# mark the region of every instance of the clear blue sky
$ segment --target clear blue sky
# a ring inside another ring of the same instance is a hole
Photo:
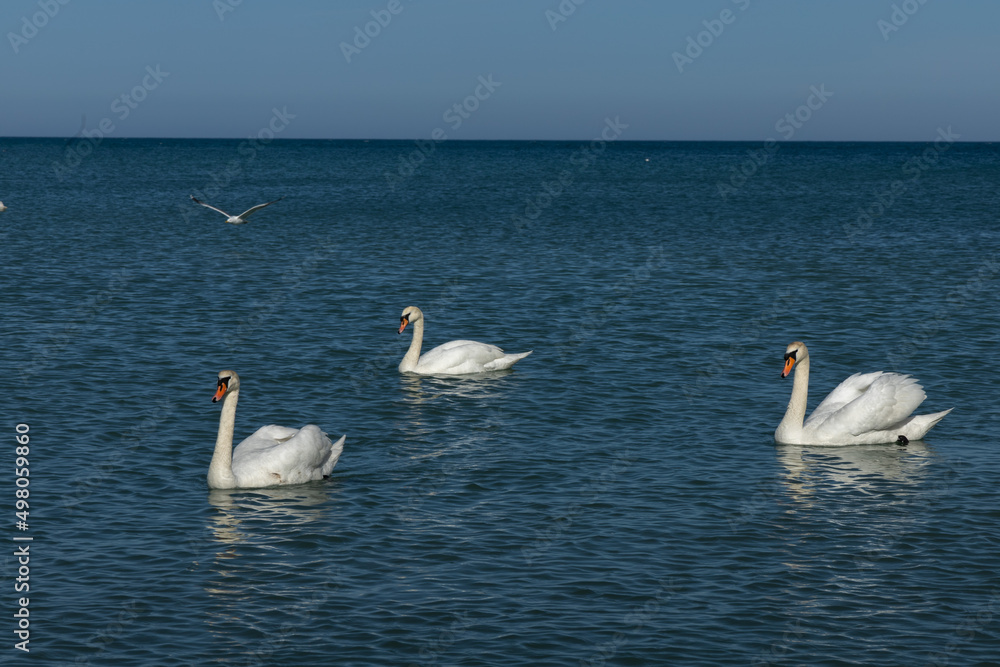
[[[437,127],[452,139],[592,139],[609,117],[627,125],[621,140],[933,140],[939,127],[951,126],[963,141],[1000,141],[1000,3],[989,0],[769,0],[542,0],[170,0],[4,0],[0,5],[0,136],[73,136],[85,115],[90,132],[104,123],[114,137],[246,137],[273,122],[281,138],[429,138]],[[776,125],[786,114],[799,112],[795,124]],[[368,25],[369,42],[355,33]],[[274,122],[274,108],[289,116]]]

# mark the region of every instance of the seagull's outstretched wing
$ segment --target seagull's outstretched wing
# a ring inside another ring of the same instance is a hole
[[[238,216],[239,217],[245,220],[252,213],[269,205],[277,202],[285,198],[281,196],[278,200],[274,200],[263,204],[257,205],[249,209]]]
[[[222,214],[228,218],[231,217],[229,214],[217,208],[199,200],[193,196],[190,196],[191,200],[200,205],[218,212]]]

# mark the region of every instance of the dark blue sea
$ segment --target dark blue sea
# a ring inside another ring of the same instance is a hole
[[[936,143],[480,142],[0,139],[0,227],[3,453],[3,663],[51,665],[1000,665],[1000,312],[1000,145],[954,143],[944,127]],[[889,370],[915,375],[928,393],[921,412],[955,409],[920,442],[844,447],[778,446],[772,438],[792,389],[780,376],[784,348],[796,339],[810,345],[810,409],[850,373]],[[292,487],[210,492],[205,479],[219,423],[215,376],[225,368],[241,375],[236,441],[266,424],[316,425],[347,443],[330,480]],[[458,378],[406,376],[396,370],[411,337],[397,334],[401,310],[414,304],[426,313],[425,348],[460,338],[533,353],[509,371]],[[239,227],[188,199],[192,194],[232,214],[284,196]],[[28,654],[16,647],[22,607],[30,611]],[[18,429],[30,440],[18,461]],[[14,553],[28,545],[30,565]]]

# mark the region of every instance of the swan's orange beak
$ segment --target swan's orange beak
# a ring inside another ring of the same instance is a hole
[[[401,317],[401,323],[397,333],[401,334],[402,333],[409,322],[409,320],[405,317]]]
[[[785,365],[780,377],[784,378],[787,377],[791,371],[795,363],[795,358],[788,356],[785,360]]]
[[[228,384],[226,379],[220,379],[218,382],[217,390],[212,400],[213,403],[218,401],[226,394]]]

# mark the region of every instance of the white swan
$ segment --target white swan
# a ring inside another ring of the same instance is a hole
[[[273,425],[263,426],[233,449],[235,414],[239,393],[239,376],[233,371],[221,371],[218,376],[218,383],[213,402],[224,400],[217,439],[207,478],[209,487],[218,489],[249,488],[296,484],[322,479],[330,474],[342,452],[346,435],[334,443],[316,426],[312,424],[296,429]]]
[[[792,394],[785,414],[774,435],[775,441],[780,444],[831,445],[868,444],[895,442],[901,435],[910,440],[919,440],[952,409],[925,415],[910,415],[926,397],[921,386],[910,376],[887,372],[877,372],[852,375],[835,388],[814,410],[808,419],[804,420],[807,404],[809,365],[808,351],[804,343],[796,341],[789,345],[784,356],[785,364],[781,377],[786,377],[795,368]]]
[[[4,202],[0,201],[0,212],[7,210],[7,207],[2,203]]]
[[[245,224],[248,222],[247,218],[256,211],[279,201],[285,197],[262,204],[257,205],[236,216],[231,215],[220,209],[198,200],[193,196],[189,196],[193,201],[198,204],[227,216],[226,223],[235,224]]]
[[[456,340],[445,343],[421,355],[421,350],[424,327],[424,315],[418,307],[410,306],[403,310],[398,333],[402,333],[408,323],[413,323],[413,336],[409,349],[398,367],[401,372],[410,372],[426,375],[448,375],[471,374],[507,369],[519,360],[529,355],[532,351],[515,354],[506,354],[498,346],[467,340]]]

